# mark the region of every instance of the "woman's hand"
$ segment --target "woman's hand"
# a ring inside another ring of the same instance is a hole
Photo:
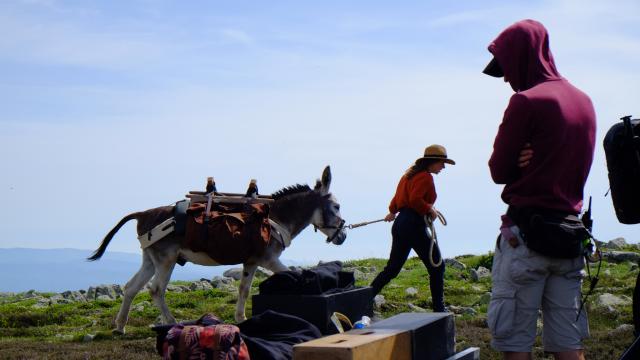
[[[394,213],[390,213],[386,215],[384,219],[385,221],[390,222],[394,220],[395,220],[396,215]]]
[[[518,167],[521,168],[528,166],[533,156],[533,151],[530,143],[526,143],[522,149],[521,149],[518,160]]]
[[[437,210],[432,206],[429,210],[428,215],[432,221],[436,219],[438,215]]]

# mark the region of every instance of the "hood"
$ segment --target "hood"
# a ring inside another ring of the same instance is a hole
[[[562,79],[556,68],[552,54],[549,47],[549,38],[547,30],[541,23],[534,20],[522,20],[508,27],[489,45],[488,50],[493,54],[504,74],[506,80],[516,92],[526,90],[544,81]]]

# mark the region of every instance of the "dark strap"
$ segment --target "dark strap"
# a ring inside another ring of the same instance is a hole
[[[187,211],[190,205],[190,200],[181,200],[176,203],[174,207],[174,218],[175,220],[174,231],[177,235],[181,235],[185,233],[186,229]]]

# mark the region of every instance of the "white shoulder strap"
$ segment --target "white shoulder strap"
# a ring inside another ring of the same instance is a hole
[[[156,226],[146,233],[137,237],[139,241],[142,249],[145,249],[174,231],[175,225],[175,220],[173,216],[160,224]]]

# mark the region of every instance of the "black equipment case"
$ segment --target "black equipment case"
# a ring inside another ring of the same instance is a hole
[[[625,116],[622,123],[618,123],[612,126],[607,133],[603,142],[606,158],[612,199],[616,215],[619,221],[624,224],[635,224],[640,223],[640,119],[631,119],[631,116]]]
[[[359,320],[363,315],[373,316],[372,287],[362,287],[336,293],[312,295],[262,294],[252,295],[252,315],[257,315],[267,310],[271,310],[299,317],[317,326],[321,333],[325,335],[338,333],[338,331],[329,318],[335,311],[343,314],[353,321]]]

